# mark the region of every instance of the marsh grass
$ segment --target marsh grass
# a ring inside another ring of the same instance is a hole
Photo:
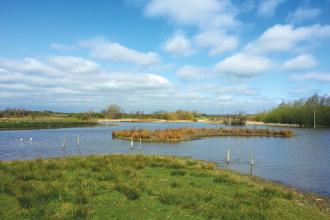
[[[162,130],[158,129],[154,130],[142,129],[134,129],[114,131],[112,133],[112,138],[126,139],[130,139],[132,138],[138,140],[140,139],[145,142],[173,142],[191,140],[200,138],[220,136],[243,136],[247,137],[251,136],[274,137],[290,137],[294,136],[294,131],[287,129],[279,130],[259,129],[237,128],[185,128],[178,128],[164,129]]]
[[[52,159],[41,159],[26,161],[0,162],[0,202],[1,208],[0,219],[106,219],[110,216],[114,219],[184,219],[188,217],[194,219],[329,219],[329,203],[324,199],[320,203],[315,196],[302,194],[277,184],[265,181],[258,178],[241,175],[231,171],[215,169],[214,164],[185,158],[154,156],[144,156],[113,155],[107,156],[72,157]]]
[[[17,118],[19,119],[1,120],[0,121],[0,130],[15,130],[36,129],[45,129],[58,128],[79,127],[94,126],[98,124],[94,121],[85,121],[77,119],[69,118],[71,119],[61,118],[49,118],[35,119],[31,119]]]

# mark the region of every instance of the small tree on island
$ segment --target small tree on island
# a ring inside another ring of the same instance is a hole
[[[121,117],[123,113],[123,111],[121,107],[115,104],[112,104],[107,107],[106,108],[102,113],[106,116],[105,117],[113,119],[117,119]]]

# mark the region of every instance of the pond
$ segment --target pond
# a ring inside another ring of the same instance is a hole
[[[142,143],[141,148],[139,143],[135,141],[132,151],[130,141],[112,139],[112,131],[133,128],[147,128],[151,129],[160,128],[187,127],[218,127],[223,125],[203,123],[120,123],[116,126],[105,126],[78,128],[14,131],[0,131],[0,160],[32,159],[39,157],[56,157],[64,155],[79,155],[119,153],[137,154],[189,156],[195,158],[215,162],[221,167],[227,168],[281,182],[305,191],[310,191],[323,195],[330,196],[330,129],[308,129],[298,128],[294,129],[296,136],[290,138],[268,137],[215,137],[176,143]],[[231,161],[227,166],[225,160],[228,148],[230,149]],[[254,167],[250,165],[250,155],[252,151],[255,163]],[[77,148],[77,139],[78,135],[80,140],[80,146]],[[66,148],[61,149],[65,138]]]

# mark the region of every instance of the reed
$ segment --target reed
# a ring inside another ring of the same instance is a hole
[[[224,136],[243,136],[247,137],[251,136],[274,137],[290,137],[294,136],[294,132],[288,129],[278,130],[260,129],[238,128],[194,128],[184,127],[182,128],[173,128],[161,130],[159,129],[154,130],[142,129],[131,129],[115,131],[112,132],[112,137],[120,139],[127,139],[131,138],[136,139],[140,139],[145,142],[171,142],[191,140],[201,138],[207,137]]]

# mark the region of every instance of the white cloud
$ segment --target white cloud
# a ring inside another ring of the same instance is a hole
[[[226,58],[220,62],[216,64],[215,69],[216,72],[222,73],[235,76],[238,77],[251,77],[262,73],[263,72],[267,71],[272,65],[272,64],[271,60],[265,57],[252,55],[250,54],[239,53],[232,56]]]
[[[21,71],[26,73],[35,74],[45,74],[52,75],[56,74],[56,69],[41,62],[35,59],[31,58],[25,58],[21,61],[20,61],[9,59],[0,59],[0,66],[4,69],[10,69],[19,72]]]
[[[185,37],[182,33],[176,33],[176,34],[165,42],[163,46],[163,50],[174,55],[179,56],[187,56],[191,55],[195,52],[193,48],[192,47],[191,41]]]
[[[176,72],[179,77],[184,80],[194,80],[201,79],[201,78],[205,77],[206,71],[206,69],[204,68],[198,67],[191,65],[184,65],[184,66],[177,70],[177,72]]]
[[[110,72],[105,70],[95,62],[78,57],[51,57],[43,61],[30,58],[19,60],[2,59],[0,63],[0,84],[4,93],[9,91],[14,94],[19,94],[26,97],[53,97],[55,102],[59,98],[54,96],[65,93],[67,98],[77,98],[83,101],[86,96],[96,96],[103,97],[113,93],[118,93],[124,91],[124,93],[139,93],[153,90],[157,91],[166,89],[171,87],[171,83],[165,78],[156,74],[128,72]],[[31,69],[26,67],[26,62],[32,60],[40,66],[54,70],[52,75],[45,72],[31,73]]]
[[[255,96],[258,94],[257,90],[248,86],[249,85],[239,84],[241,85],[229,86],[213,85],[209,85],[204,88],[205,91],[211,92],[215,94],[216,96],[225,94],[233,96]]]
[[[311,72],[300,75],[296,75],[292,77],[293,80],[300,81],[314,81],[324,83],[330,83],[330,73],[320,72]]]
[[[52,43],[50,46],[50,48],[56,50],[65,51],[70,50],[74,48],[74,45],[67,45],[56,43]]]
[[[147,90],[151,89],[153,90],[170,86],[170,82],[165,78],[159,75],[151,74],[144,74],[124,73],[120,72],[118,73],[113,73],[110,80],[104,85],[107,87],[114,88],[120,90],[129,90],[133,92],[133,90]]]
[[[264,16],[266,17],[270,17],[274,15],[276,11],[276,10],[280,4],[285,2],[287,0],[262,0],[258,8],[258,15]]]
[[[288,51],[292,49],[301,43],[311,42],[317,40],[319,40],[330,37],[330,25],[324,25],[324,26],[317,24],[311,26],[295,27],[291,25],[280,25],[278,24],[266,30],[257,40],[253,42],[248,44],[244,50],[255,53],[276,52],[284,52]]]
[[[317,63],[313,56],[306,54],[302,54],[292,59],[290,59],[284,62],[281,66],[282,69],[287,70],[298,70],[307,69],[315,66]]]
[[[235,18],[235,10],[232,5],[230,0],[193,0],[195,1],[187,0],[152,0],[145,6],[145,14],[150,17],[159,16],[164,16],[169,18],[173,22],[180,25],[185,25],[196,26],[202,28],[218,27],[229,28],[236,27],[239,23]]]
[[[238,37],[228,35],[221,31],[217,30],[209,30],[198,33],[194,38],[194,40],[198,46],[203,47],[210,48],[209,55],[217,55],[227,51],[233,50],[237,48],[239,44],[239,40]]]
[[[101,70],[100,66],[96,63],[92,61],[83,58],[70,56],[55,56],[50,58],[49,59],[50,63],[56,68],[58,68],[62,70],[63,71],[71,73],[88,74],[92,74]]]
[[[297,24],[302,22],[306,20],[311,20],[317,18],[322,12],[322,10],[318,8],[317,8],[299,7],[297,10],[291,13],[289,13],[288,18],[289,22],[292,23]]]
[[[119,62],[129,62],[137,64],[137,65],[146,66],[152,65],[160,62],[160,58],[158,54],[153,52],[140,52],[126,47],[118,43],[108,41],[104,39],[98,39],[89,40],[81,42],[81,45],[91,49],[90,54],[93,57],[101,59],[114,61]]]

